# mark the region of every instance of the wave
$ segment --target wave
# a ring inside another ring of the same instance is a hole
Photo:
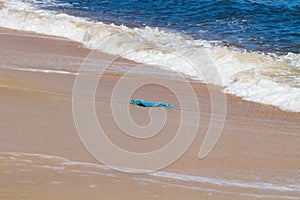
[[[164,171],[160,171],[148,173],[146,173],[142,177],[136,174],[131,174],[134,180],[138,182],[155,183],[163,185],[192,190],[197,190],[214,192],[224,194],[237,194],[241,196],[261,198],[288,199],[298,199],[293,194],[297,195],[300,190],[300,185],[295,183],[282,184],[267,182],[247,182],[239,180],[217,178],[189,175]],[[54,171],[73,172],[79,174],[90,174],[96,176],[102,176],[114,178],[121,178],[121,173],[113,173],[113,169],[100,164],[72,161],[59,156],[33,153],[11,152],[0,152],[0,156],[4,161],[3,165],[10,167],[10,165],[15,165],[22,164],[22,172],[28,171],[26,172],[34,173],[35,169],[49,169]],[[228,187],[239,188],[244,192],[242,192],[228,190]],[[135,169],[128,169],[127,172],[135,172]],[[54,184],[59,184],[57,181],[49,179]],[[27,183],[35,183],[31,180],[28,180]],[[275,194],[269,194],[269,192],[275,192]],[[245,193],[243,189],[248,189]],[[67,180],[61,180],[62,183]],[[217,185],[217,189],[213,187]]]
[[[146,27],[140,28],[130,28],[123,25],[119,26],[112,24],[107,24],[100,22],[92,22],[87,19],[47,10],[42,10],[33,5],[34,1],[27,3],[18,0],[2,1],[2,7],[0,11],[0,26],[8,28],[34,32],[56,36],[63,37],[83,43],[86,47],[126,58],[138,62],[156,66],[166,70],[176,71],[185,75],[193,79],[217,85],[224,86],[224,92],[239,96],[246,100],[277,106],[281,109],[287,111],[300,112],[300,55],[292,53],[285,55],[265,54],[258,52],[250,52],[215,46],[215,41],[197,40],[185,35],[170,31],[157,28]]]

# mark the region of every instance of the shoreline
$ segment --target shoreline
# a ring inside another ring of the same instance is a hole
[[[50,38],[34,37],[33,33],[31,39],[22,36],[23,32],[14,35],[14,30],[7,30],[6,35],[0,34],[2,63],[7,69],[0,68],[1,115],[6,117],[0,121],[1,132],[0,137],[0,152],[18,152],[56,155],[74,161],[98,163],[86,150],[79,139],[73,120],[72,111],[72,92],[75,75],[71,74],[46,73],[15,70],[10,67],[18,62],[23,68],[30,67],[24,64],[27,59],[34,59],[33,65],[38,66],[42,69],[41,63],[54,66],[69,65],[77,63],[87,55],[89,51],[73,41]],[[227,112],[226,119],[222,134],[217,144],[211,153],[203,160],[198,160],[198,152],[206,132],[211,115],[210,110],[210,98],[206,84],[191,82],[198,99],[202,124],[193,143],[183,156],[174,163],[163,170],[180,174],[237,180],[247,182],[259,181],[286,185],[294,182],[299,185],[300,154],[298,156],[300,139],[300,113],[284,112],[273,106],[266,105],[245,101],[238,97],[226,94],[227,102]],[[168,118],[170,114],[170,123],[162,132],[162,136],[155,137],[151,143],[134,140],[123,135],[113,123],[109,103],[114,85],[122,74],[115,74],[114,69],[105,75],[96,94],[96,111],[103,124],[104,129],[110,130],[110,139],[120,146],[136,152],[143,151],[147,152],[162,146],[170,139],[179,121],[179,110],[174,109],[167,110]],[[189,193],[190,189],[179,188],[174,187],[164,190],[160,184],[152,184],[148,187],[135,184],[131,181],[132,175],[125,174],[120,185],[113,183],[111,179],[107,178],[101,191],[107,198],[112,197],[116,191],[136,191],[134,187],[143,187],[136,198],[129,194],[128,199],[156,199],[153,195],[146,198],[147,194],[153,194],[158,190],[165,199],[176,198],[176,190],[183,196]],[[138,91],[132,97],[154,100],[165,100],[177,105],[176,98],[164,88],[151,84]],[[35,184],[27,184],[24,189],[9,181],[9,175],[7,180],[0,179],[0,183],[4,188],[8,188],[8,194],[29,191],[41,192],[41,199],[51,199],[46,194],[44,189]],[[149,122],[148,109],[131,106],[132,118],[142,124]],[[146,77],[140,72],[128,78],[128,82],[138,84],[142,79],[155,80],[156,74],[149,73]],[[213,192],[211,197],[205,190],[201,192],[194,190],[191,199],[215,199],[218,194]],[[237,192],[231,195],[219,194],[222,199],[242,198],[238,193],[254,191],[243,189],[229,188],[228,190]],[[71,199],[72,193],[80,189],[76,182],[67,186],[69,193],[66,198]],[[300,191],[292,193],[276,191],[266,191],[266,195],[299,195]],[[135,63],[125,59],[121,59],[116,62],[125,64],[127,72]],[[31,178],[38,180],[44,179],[48,172],[35,173]],[[111,55],[99,53],[100,59],[104,60]],[[18,165],[11,166],[23,178],[27,176],[18,172]],[[174,85],[181,85],[176,80],[166,79]],[[82,194],[89,194],[90,190],[81,188]],[[2,164],[2,174],[9,167]],[[67,175],[66,180],[75,180],[74,177]],[[210,186],[206,188],[224,190],[224,187],[216,188]],[[213,87],[216,91],[221,93],[221,87]],[[113,190],[105,191],[109,186],[113,186]],[[149,69],[144,67],[151,72],[161,69]],[[63,189],[57,189],[62,196]],[[188,95],[186,91],[181,91],[183,95]],[[127,101],[119,103],[126,106]],[[99,184],[102,178],[95,180]],[[6,193],[0,190],[0,196]],[[75,64],[73,70],[80,66]],[[184,182],[176,181],[179,185]],[[47,60],[53,60],[46,64]],[[32,197],[32,192],[28,197]]]
[[[300,92],[298,77],[299,71],[298,67],[299,61],[299,55],[292,52],[282,51],[288,54],[281,54],[269,47],[264,50],[254,50],[250,53],[240,48],[231,48],[232,45],[223,43],[221,40],[206,40],[194,38],[179,32],[170,31],[150,26],[143,26],[134,28],[130,26],[110,24],[95,20],[90,20],[79,15],[71,15],[55,9],[51,11],[27,2],[18,1],[18,5],[8,1],[4,3],[0,13],[3,19],[0,22],[0,26],[14,29],[32,31],[43,34],[53,35],[71,39],[81,43],[88,48],[102,51],[110,54],[119,55],[123,57],[137,62],[151,65],[171,71],[182,73],[197,80],[203,80],[203,82],[212,83],[216,85],[225,86],[224,92],[236,95],[251,101],[278,106],[282,110],[289,111],[300,112],[299,101]],[[253,47],[258,47],[265,44],[259,43],[255,46],[255,42]],[[220,45],[216,44],[217,41],[221,42]],[[29,15],[31,20],[27,19]],[[261,38],[257,40],[265,40]],[[197,72],[199,69],[201,73]]]

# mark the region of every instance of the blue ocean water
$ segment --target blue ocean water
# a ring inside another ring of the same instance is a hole
[[[35,4],[44,9],[53,10],[75,16],[84,17],[94,21],[101,21],[107,23],[113,23],[117,25],[123,24],[130,27],[157,27],[182,33],[197,39],[204,39],[220,45],[237,47],[243,49],[272,53],[283,54],[289,52],[300,53],[300,0],[191,0],[153,0],[151,1],[141,0],[59,0],[51,1],[35,0]]]
[[[80,0],[0,0],[4,4],[0,4],[0,27],[34,32],[54,36],[62,37],[79,42],[85,47],[122,57],[139,63],[154,66],[166,70],[182,74],[195,80],[210,83],[224,87],[224,92],[239,96],[246,100],[277,106],[282,110],[300,112],[300,0],[196,0],[164,0],[157,0],[149,1],[141,0],[113,1]],[[64,65],[59,67],[68,70],[69,66]],[[207,65],[207,57],[212,65]],[[190,61],[194,67],[184,61]],[[199,69],[203,75],[196,73]],[[219,79],[215,77],[217,72]]]

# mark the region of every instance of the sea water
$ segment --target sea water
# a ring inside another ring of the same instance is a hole
[[[255,198],[272,199],[299,199],[300,185],[291,181],[281,180],[281,183],[271,182],[265,182],[260,180],[254,181],[217,178],[205,176],[183,174],[164,171],[159,171],[150,173],[146,173],[142,175],[132,174],[129,178],[126,173],[114,173],[113,169],[100,164],[74,161],[54,155],[16,152],[0,152],[0,162],[1,166],[5,166],[6,170],[0,171],[1,178],[4,176],[3,183],[10,184],[18,184],[31,187],[35,184],[50,186],[56,185],[69,186],[75,182],[82,187],[86,186],[93,188],[104,187],[100,184],[95,184],[95,179],[100,183],[107,178],[112,182],[116,182],[121,183],[129,180],[146,186],[153,184],[157,184],[161,187],[169,187],[193,191],[201,191],[224,195],[235,195],[239,196],[243,199]],[[136,169],[127,169],[127,171],[136,172]],[[41,181],[40,177],[41,175],[47,177]]]
[[[300,112],[300,0],[283,0],[277,1],[263,0],[163,0],[144,1],[130,0],[126,1],[68,0],[0,0],[0,26],[10,28],[64,37],[83,43],[86,47],[117,55],[142,63],[157,66],[163,69],[181,73],[192,79],[223,86],[224,92],[234,94],[248,100],[278,106],[281,110]],[[211,60],[208,66],[206,57]]]

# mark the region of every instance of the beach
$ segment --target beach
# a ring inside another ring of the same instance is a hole
[[[0,199],[258,199],[298,199],[300,195],[300,145],[300,115],[296,112],[285,112],[276,107],[247,101],[235,96],[226,94],[226,117],[220,138],[210,154],[203,159],[198,158],[199,150],[211,119],[211,98],[206,84],[189,80],[196,94],[200,110],[190,110],[191,114],[200,112],[200,125],[193,143],[183,156],[167,167],[149,174],[136,174],[120,172],[106,167],[92,156],[85,148],[76,130],[72,110],[72,94],[74,82],[80,65],[91,50],[84,47],[79,43],[63,38],[7,29],[2,28],[0,35],[1,66],[0,73],[1,117],[0,126],[0,169]],[[159,135],[145,141],[133,139],[123,134],[115,124],[111,109],[111,91],[118,80],[137,63],[119,57],[115,65],[125,65],[124,71],[115,71],[113,67],[102,75],[95,98],[95,104],[97,115],[104,129],[108,131],[110,140],[119,146],[134,152],[148,152],[159,148],[167,143],[174,135],[180,121],[180,109],[176,96],[165,88],[155,84],[149,84],[134,93],[133,98],[166,101],[175,105],[178,109],[165,110],[168,116],[166,126]],[[154,73],[161,70],[161,74],[168,72],[145,65],[143,68],[152,73],[145,74],[137,72],[125,78],[128,83],[138,84],[143,80],[154,82],[161,78]],[[141,124],[149,123],[148,108],[130,105],[130,112],[134,120]],[[105,60],[110,60],[111,55],[97,52],[99,66],[105,65]],[[171,76],[163,80],[179,87],[181,83]],[[222,93],[222,86],[211,86],[216,93]],[[129,102],[124,100],[117,104],[127,106]],[[182,95],[189,99],[189,93],[183,90]],[[124,92],[128,85],[123,85]],[[83,76],[94,76],[87,73]],[[65,70],[58,70],[63,66]]]

